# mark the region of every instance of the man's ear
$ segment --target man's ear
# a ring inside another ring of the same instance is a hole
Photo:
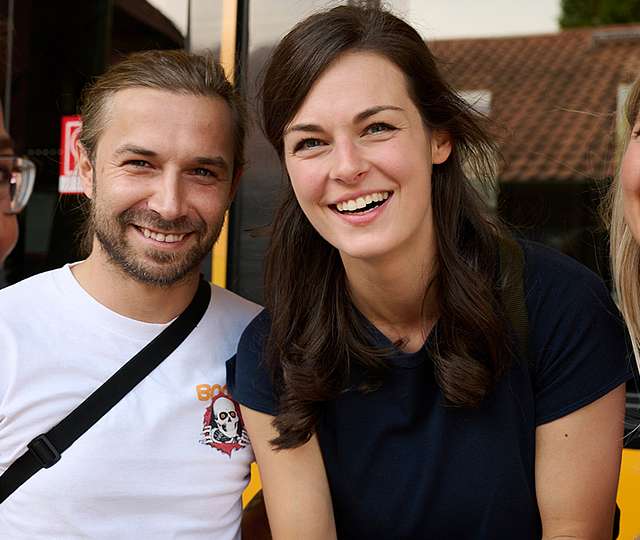
[[[229,206],[234,198],[237,192],[239,185],[240,179],[242,175],[243,171],[243,167],[239,167],[234,171],[231,188],[229,196]]]
[[[83,192],[89,199],[93,198],[93,181],[94,171],[92,162],[86,150],[80,141],[76,139],[75,150],[77,159],[76,160],[76,169],[82,185]]]
[[[452,149],[452,143],[450,134],[446,131],[440,130],[433,130],[431,133],[431,150],[432,164],[443,164],[448,158]]]

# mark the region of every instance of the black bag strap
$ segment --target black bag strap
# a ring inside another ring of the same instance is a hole
[[[61,454],[86,432],[179,346],[196,326],[203,316],[210,302],[211,290],[210,284],[201,278],[196,294],[185,310],[166,328],[54,427],[46,433],[40,435],[27,444],[27,451],[15,460],[0,477],[0,503],[7,499],[10,495],[32,476],[41,469],[50,467],[60,460]]]
[[[529,362],[528,340],[529,336],[528,323],[528,315],[525,301],[524,284],[524,256],[523,249],[517,241],[511,238],[501,238],[498,243],[499,263],[502,299],[503,308],[513,331],[518,354],[520,359],[525,362]]]
[[[519,355],[522,361],[530,362],[528,347],[528,317],[525,300],[524,289],[524,256],[523,249],[517,241],[509,238],[499,240],[499,267],[501,280],[502,300],[503,306],[514,333]],[[613,540],[619,537],[621,513],[620,509],[616,501],[613,528]]]

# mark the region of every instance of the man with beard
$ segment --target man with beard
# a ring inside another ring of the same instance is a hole
[[[0,292],[0,474],[27,451],[26,444],[55,425],[157,335],[189,305],[199,285],[199,265],[214,244],[237,186],[242,164],[245,123],[242,105],[220,68],[211,58],[178,51],[153,51],[132,55],[100,77],[84,95],[78,169],[90,206],[91,253],[86,260],[30,278]],[[223,289],[212,287],[211,301],[201,321],[176,350],[85,433],[49,468],[39,471],[0,504],[0,538],[196,538],[237,539],[240,535],[241,497],[253,456],[246,438],[228,454],[200,442],[204,415],[214,396],[226,392],[224,362],[234,354],[238,338],[259,307]]]

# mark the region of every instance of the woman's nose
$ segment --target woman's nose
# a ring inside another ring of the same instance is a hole
[[[349,184],[354,183],[359,181],[368,168],[367,161],[362,155],[362,151],[355,142],[347,138],[334,141],[334,145],[330,175],[332,179]]]

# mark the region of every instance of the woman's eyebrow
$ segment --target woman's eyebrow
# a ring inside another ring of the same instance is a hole
[[[381,105],[368,108],[358,113],[354,117],[354,122],[360,122],[380,112],[387,110],[404,111],[403,108],[391,105]],[[320,125],[308,123],[302,124],[294,124],[285,129],[283,136],[295,131],[304,132],[319,132],[323,130]]]
[[[371,107],[355,115],[354,120],[355,122],[359,122],[364,120],[380,112],[387,110],[404,111],[401,107],[390,105],[381,105],[377,106]]]

